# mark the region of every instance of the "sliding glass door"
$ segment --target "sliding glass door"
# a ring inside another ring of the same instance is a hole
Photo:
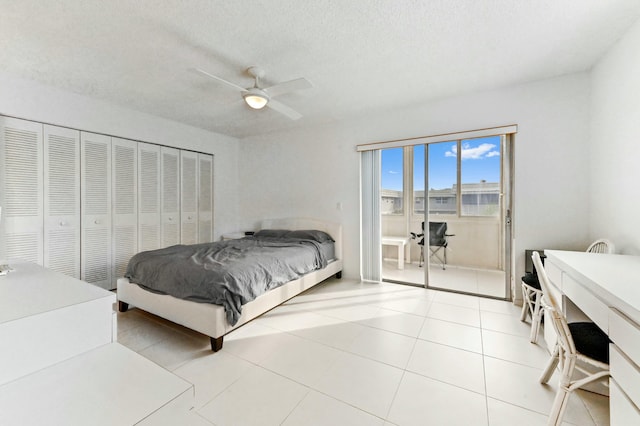
[[[446,141],[381,150],[382,165],[381,218],[382,240],[382,276],[385,280],[499,298],[507,297],[508,239],[510,235],[508,231],[509,202],[511,167],[509,141],[507,136],[497,136]]]
[[[492,136],[485,138],[470,139],[436,143],[428,145],[428,204],[427,221],[429,225],[428,259],[429,269],[426,281],[428,287],[503,298],[506,294],[504,263],[504,223],[502,215],[502,196],[503,188],[501,174],[502,167],[501,136]]]

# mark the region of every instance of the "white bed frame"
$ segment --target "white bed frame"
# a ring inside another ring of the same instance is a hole
[[[326,232],[335,240],[335,260],[331,262],[324,268],[307,274],[300,278],[273,289],[242,306],[242,313],[237,323],[233,327],[227,322],[224,308],[219,305],[182,300],[169,295],[163,295],[149,292],[125,278],[117,279],[117,293],[119,312],[125,312],[131,304],[136,307],[209,336],[211,340],[211,347],[214,352],[221,349],[224,335],[308,289],[334,275],[340,279],[343,267],[342,254],[342,228],[340,224],[306,218],[268,219],[262,222],[261,229],[278,229],[301,230],[314,229]]]

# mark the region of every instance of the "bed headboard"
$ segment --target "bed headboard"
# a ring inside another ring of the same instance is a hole
[[[338,259],[342,259],[342,225],[338,223],[324,221],[324,220],[309,218],[279,218],[275,219],[267,219],[262,221],[261,225],[261,229],[277,229],[300,230],[321,230],[331,235],[335,242],[335,254]]]

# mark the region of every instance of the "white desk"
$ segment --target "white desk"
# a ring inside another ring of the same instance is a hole
[[[187,382],[116,342],[116,317],[112,308],[116,300],[115,293],[30,263],[11,263],[15,270],[0,278],[0,425],[130,425],[185,424],[185,421],[172,421],[173,416],[185,415],[193,405],[193,385]]]
[[[382,236],[382,245],[389,245],[396,246],[398,251],[397,258],[397,269],[404,269],[405,258],[407,263],[409,263],[411,258],[410,253],[410,237],[388,236]],[[407,253],[405,257],[405,255],[405,249]]]
[[[115,341],[115,328],[113,308],[116,298],[114,293],[47,269],[32,263],[16,262],[11,265],[15,270],[0,278],[0,367],[0,385],[6,383],[84,352]]]
[[[640,354],[640,256],[611,255],[551,250],[546,250],[545,270],[556,290],[569,299],[604,331],[608,334],[613,343],[610,346],[611,389],[610,394],[611,426],[619,425],[640,424]]]

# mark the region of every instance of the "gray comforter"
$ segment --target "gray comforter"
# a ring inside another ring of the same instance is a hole
[[[312,240],[285,238],[276,239],[247,237],[242,239],[192,245],[178,245],[156,250],[138,253],[129,262],[125,276],[132,282],[149,291],[192,301],[223,305],[229,324],[235,325],[241,314],[241,306],[269,290],[327,265],[327,260],[320,249],[320,244]]]

